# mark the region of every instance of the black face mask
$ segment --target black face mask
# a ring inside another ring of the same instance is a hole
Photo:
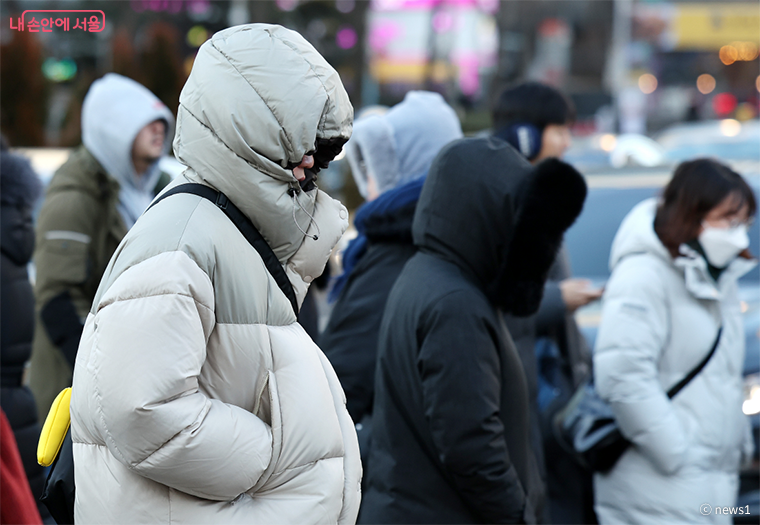
[[[327,168],[330,162],[341,152],[342,148],[347,139],[339,138],[330,139],[317,139],[315,146],[315,151],[313,152],[314,162],[314,166],[308,169],[304,169],[305,177],[304,181],[299,181],[299,185],[303,191],[311,191],[316,187],[317,175],[321,169]]]

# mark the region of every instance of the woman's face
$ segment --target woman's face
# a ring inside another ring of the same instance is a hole
[[[714,228],[727,229],[741,224],[745,224],[749,222],[749,208],[746,203],[737,209],[737,205],[741,197],[736,193],[730,194],[706,214],[703,220],[703,224],[699,226],[698,234],[701,234],[706,225]]]

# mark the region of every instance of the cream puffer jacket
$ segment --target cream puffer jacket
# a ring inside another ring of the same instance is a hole
[[[182,193],[159,202],[139,219],[117,250],[106,271],[85,326],[75,367],[71,408],[76,487],[76,523],[355,523],[359,505],[361,469],[357,439],[339,382],[326,358],[297,322],[291,304],[236,226],[211,201]],[[277,26],[253,24],[223,30],[202,46],[180,98],[174,151],[188,169],[171,187],[186,182],[204,183],[221,191],[252,220],[284,266],[300,304],[313,277],[317,276],[347,225],[346,208],[318,190],[288,194],[299,186],[288,167],[297,164],[318,138],[349,138],[354,113],[336,72],[300,35]]]
[[[594,475],[595,509],[601,524],[731,523],[731,516],[700,512],[700,506],[736,506],[741,459],[751,457],[753,447],[748,418],[742,412],[742,371],[746,346],[736,280],[755,266],[756,262],[737,257],[715,282],[709,274],[704,258],[684,244],[674,260],[653,230],[657,201],[652,198],[636,206],[624,220],[611,246],[611,275],[604,294],[601,323],[594,352],[594,379],[599,395],[610,404],[622,432],[634,444],[608,473]],[[671,400],[665,392],[684,378],[710,351],[720,326],[724,329],[714,355],[699,374]]]

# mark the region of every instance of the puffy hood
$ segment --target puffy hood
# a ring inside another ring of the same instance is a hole
[[[670,254],[657,235],[654,230],[654,220],[658,202],[656,198],[650,198],[636,205],[623,220],[613,241],[611,249],[609,265],[611,272],[625,256],[642,253],[650,253],[668,262],[672,261]]]
[[[346,145],[346,152],[359,192],[367,198],[367,178],[370,173],[375,180],[379,194],[403,184],[426,173],[433,159],[443,146],[463,136],[457,115],[438,93],[419,91],[410,91],[403,101],[381,115],[374,114],[357,120],[351,140]]]
[[[18,265],[25,265],[31,258],[34,247],[34,232],[32,218],[32,209],[42,191],[42,185],[37,175],[34,171],[28,159],[19,155],[4,151],[0,155],[0,200],[2,204],[2,217],[0,221],[0,245],[2,252]]]
[[[582,176],[570,166],[556,159],[549,159],[534,167],[510,145],[498,138],[483,137],[459,140],[445,147],[433,162],[418,203],[413,226],[414,243],[422,250],[457,264],[489,297],[493,303],[507,312],[522,316],[534,313],[540,304],[545,280],[561,243],[563,233],[574,221],[580,212],[586,195],[586,187]]]
[[[316,223],[315,230],[332,238],[343,225],[336,225],[329,217],[313,220],[317,191],[302,192],[291,170],[305,154],[315,151],[317,140],[343,142],[351,136],[353,109],[337,73],[299,33],[275,25],[248,24],[229,28],[217,33],[200,47],[188,80],[181,92],[174,148],[177,158],[192,169],[190,176],[202,180],[226,194],[253,222],[284,265],[304,243],[304,231]],[[323,194],[325,204],[332,200]]]
[[[611,271],[627,256],[636,254],[649,253],[680,269],[683,273],[687,288],[695,297],[706,299],[715,299],[720,296],[719,283],[737,279],[755,266],[757,261],[738,257],[722,272],[718,284],[710,275],[707,264],[703,256],[685,244],[679,247],[680,255],[674,260],[665,246],[661,242],[654,229],[654,221],[658,204],[657,198],[650,198],[636,205],[623,220],[612,243],[609,266]]]
[[[28,159],[20,155],[4,150],[0,155],[0,201],[5,205],[33,207],[42,192],[42,184]]]
[[[120,183],[120,195],[119,210],[129,228],[149,204],[154,195],[153,190],[160,175],[157,163],[151,167],[138,178],[131,157],[133,143],[140,130],[155,120],[163,120],[166,124],[166,137],[163,152],[168,152],[174,124],[172,113],[159,99],[144,86],[130,79],[110,72],[92,84],[84,100],[82,111],[82,140],[84,145],[110,175]]]

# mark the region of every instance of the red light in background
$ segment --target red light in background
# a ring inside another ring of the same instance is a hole
[[[729,93],[720,93],[715,96],[712,101],[714,111],[718,117],[724,117],[732,113],[737,108],[737,100],[735,96]]]

